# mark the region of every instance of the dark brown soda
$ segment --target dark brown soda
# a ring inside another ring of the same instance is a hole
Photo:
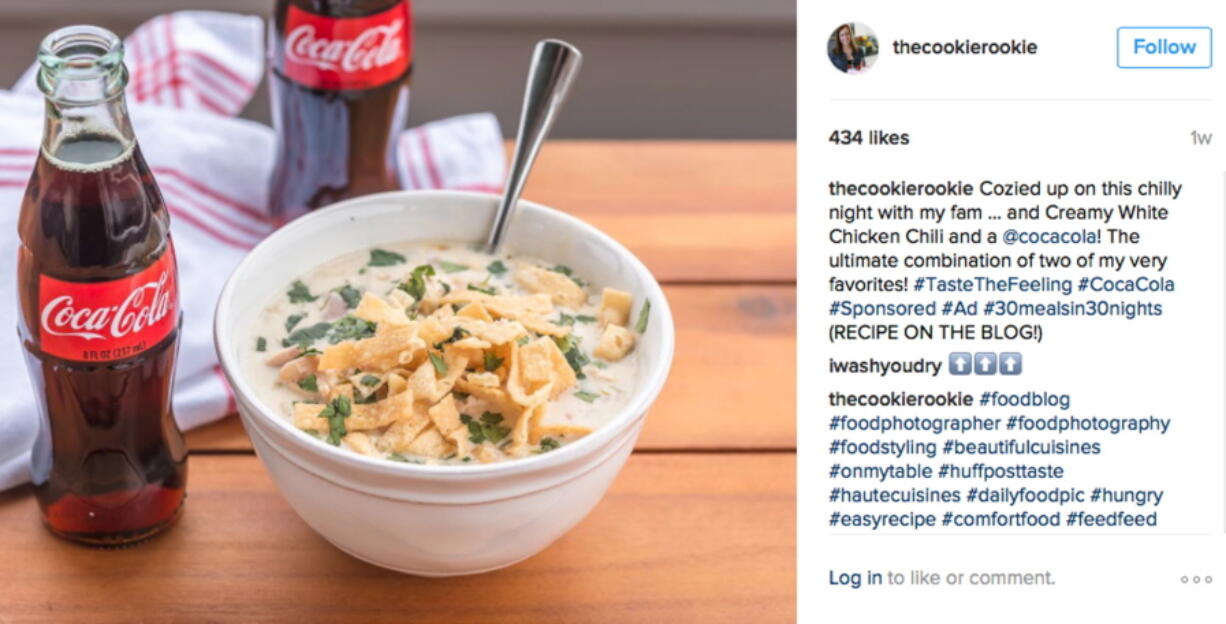
[[[39,275],[75,282],[106,282],[142,271],[171,250],[165,203],[136,144],[125,155],[124,140],[104,135],[83,135],[60,140],[52,160],[41,152],[21,207],[18,279],[22,313],[19,330],[42,417],[30,464],[35,490],[45,523],[52,532],[74,541],[102,545],[126,544],[147,538],[169,525],[177,516],[185,498],[186,446],[173,415],[171,400],[179,326],[157,344],[133,357],[100,363],[63,360],[40,350]]]
[[[403,0],[278,0],[269,27],[269,80],[273,122],[277,132],[276,158],[270,184],[269,211],[277,222],[284,223],[311,210],[352,197],[399,189],[397,140],[407,121],[412,64],[398,79],[373,88],[357,90],[330,90],[307,87],[286,77],[281,71],[287,12],[291,5],[313,13],[342,18],[364,17],[387,10]]]

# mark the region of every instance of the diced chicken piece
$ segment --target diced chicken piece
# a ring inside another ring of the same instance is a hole
[[[265,362],[270,366],[275,366],[279,367],[296,358],[304,351],[301,348],[295,345],[282,350],[269,357]]]
[[[311,355],[291,360],[283,365],[278,373],[278,377],[280,381],[288,383],[295,383],[315,373],[318,369],[319,357],[315,355]]]
[[[600,306],[597,317],[601,326],[611,324],[625,326],[629,325],[632,297],[630,293],[610,288],[603,288]]]
[[[337,292],[333,291],[329,295],[323,307],[322,314],[323,321],[333,321],[345,315],[348,309],[348,305],[343,298]]]
[[[592,353],[597,357],[614,362],[621,360],[633,349],[635,342],[635,335],[623,326],[610,324],[606,326],[601,336],[599,343]]]

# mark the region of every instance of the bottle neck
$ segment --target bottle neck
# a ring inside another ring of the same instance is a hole
[[[124,90],[127,80],[127,72],[122,60],[123,55],[122,42],[112,33],[100,28],[88,26],[71,26],[54,32],[45,39],[39,52],[38,86],[46,97],[46,111],[42,150],[49,157],[79,166],[113,161],[130,152],[136,143],[125,103]]]
[[[121,92],[119,96],[106,101],[86,105],[47,99],[44,131],[42,141],[42,150],[47,156],[58,160],[81,165],[119,160],[133,149],[135,138]]]

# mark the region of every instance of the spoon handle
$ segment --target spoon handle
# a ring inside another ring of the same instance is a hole
[[[565,100],[581,66],[582,54],[571,44],[555,39],[548,39],[538,42],[535,48],[527,81],[514,153],[502,197],[486,246],[487,253],[496,253],[540,148]]]

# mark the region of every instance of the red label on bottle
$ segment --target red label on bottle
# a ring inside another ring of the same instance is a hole
[[[315,14],[290,5],[286,18],[283,55],[284,61],[283,73],[291,79],[308,87],[331,90],[367,89],[388,83],[402,75],[408,69],[411,59],[411,36],[409,3],[405,1],[379,13],[359,18],[336,18]]]
[[[101,282],[67,282],[44,275],[40,276],[39,299],[40,347],[46,353],[65,359],[83,361],[112,361],[134,356],[156,345],[175,329],[178,319],[177,268],[172,245],[157,261],[142,271],[116,280]]]

